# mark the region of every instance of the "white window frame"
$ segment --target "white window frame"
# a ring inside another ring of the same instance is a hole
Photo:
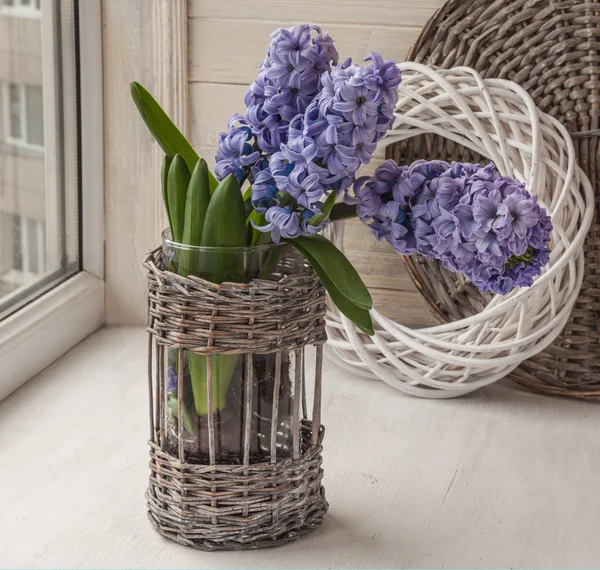
[[[104,175],[103,152],[102,47],[100,0],[79,1],[79,35],[81,134],[80,165],[83,184],[81,195],[81,225],[84,233],[80,236],[82,254],[81,271],[0,322],[0,400],[6,397],[78,343],[104,324]],[[42,23],[42,49],[54,49],[54,22],[44,16]],[[52,160],[52,149],[50,144],[46,149],[47,175],[52,173],[48,169],[56,168],[56,161]],[[47,243],[51,243],[50,228],[55,206],[50,205],[47,214]],[[54,14],[51,0],[42,0],[42,13]],[[51,133],[53,117],[45,112],[45,133]],[[44,97],[50,91],[44,75]]]
[[[13,5],[5,5],[4,0],[0,0],[0,16],[6,16],[24,18],[39,19],[41,16],[41,9],[38,9],[36,5],[36,0],[31,0],[29,5],[23,2],[23,0],[13,0]]]
[[[44,154],[44,146],[35,144],[27,141],[28,119],[26,93],[27,89],[27,85],[22,83],[3,82],[3,119],[5,131],[5,140],[7,144],[20,148]],[[14,137],[11,132],[11,110],[10,85],[15,85],[18,89],[19,93],[20,119],[22,134],[21,138]]]

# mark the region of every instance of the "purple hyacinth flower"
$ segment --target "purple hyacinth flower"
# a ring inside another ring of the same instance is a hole
[[[263,226],[259,226],[252,222],[253,227],[260,231],[265,232],[270,231],[274,244],[280,243],[281,238],[293,238],[298,237],[301,233],[300,221],[297,214],[289,208],[285,207],[273,206],[266,211],[265,218],[268,223]]]
[[[437,238],[441,241],[451,237],[456,241],[460,241],[461,238],[460,233],[460,221],[453,213],[448,211],[443,208],[440,208],[440,215],[433,220],[431,225],[436,234]]]
[[[167,371],[167,376],[168,380],[167,387],[167,392],[176,392],[178,387],[178,377],[174,370],[173,366],[168,366]]]
[[[290,186],[288,190],[289,194],[293,196],[297,201],[299,205],[311,210],[318,210],[318,205],[323,197],[325,192],[325,191],[317,173],[313,173],[307,175],[301,182],[299,187]]]
[[[370,55],[365,66],[355,65],[349,58],[340,64],[332,39],[317,27],[304,24],[273,32],[265,59],[259,66],[258,76],[243,97],[247,108],[244,118],[220,140],[217,170],[222,176],[233,172],[241,182],[247,177],[252,186],[252,202],[257,212],[265,214],[267,223],[258,229],[271,232],[274,240],[302,234],[309,235],[321,230],[327,220],[313,226],[310,222],[331,193],[343,194],[345,203],[359,203],[348,191],[354,181],[358,167],[371,161],[377,143],[394,122],[393,107],[397,99],[397,88],[401,78],[400,69],[377,54]],[[390,212],[372,220],[373,224],[388,227],[393,240],[415,240],[402,204],[397,207],[393,204],[387,208],[397,212],[392,220]]]
[[[277,204],[277,199],[279,195],[278,189],[269,169],[268,168],[255,174],[252,186],[252,193],[251,197],[253,206],[258,213],[263,213],[269,208]]]
[[[528,229],[538,224],[540,216],[535,209],[535,201],[531,198],[515,193],[506,197],[498,207],[497,212],[498,216],[503,217],[505,222],[505,232],[514,232],[519,239],[523,240],[527,235]]]
[[[228,125],[229,129],[227,133],[220,133],[219,146],[215,157],[216,161],[215,172],[216,177],[220,180],[224,179],[228,174],[234,174],[240,183],[249,171],[249,167],[260,159],[260,152],[254,148],[252,141],[252,132],[247,125],[245,119],[239,115],[235,114],[230,119]]]
[[[530,286],[548,261],[551,224],[550,218],[520,182],[500,175],[492,164],[485,167],[469,164],[418,161],[409,167],[400,167],[387,160],[376,172],[372,180],[362,180],[354,188],[359,202],[357,212],[361,220],[371,227],[378,239],[385,239],[401,254],[417,253],[430,258],[438,258],[448,270],[462,273],[475,285],[485,291],[504,294],[517,286]]]
[[[345,118],[357,125],[362,125],[366,123],[369,115],[373,116],[377,115],[379,107],[376,92],[370,91],[364,86],[352,86],[349,82],[344,84],[340,87],[339,92],[341,99],[333,104],[333,109],[342,113]]]
[[[469,239],[472,237],[474,232],[479,226],[478,222],[474,219],[472,207],[468,204],[458,203],[453,210],[454,214],[459,221],[459,225],[461,233],[464,238]]]
[[[373,65],[374,74],[377,79],[378,86],[383,90],[385,99],[388,104],[393,105],[396,103],[398,97],[397,92],[397,88],[401,82],[401,71],[393,61],[385,61],[379,53],[371,52],[365,59],[365,61],[371,61]]]
[[[498,213],[498,209],[501,203],[502,198],[501,193],[495,189],[489,193],[489,196],[478,196],[475,200],[472,207],[474,219],[479,225],[483,233],[491,232],[492,228],[496,229],[504,223],[500,218]]]

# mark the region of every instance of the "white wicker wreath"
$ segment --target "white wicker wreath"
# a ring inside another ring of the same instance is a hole
[[[395,126],[381,142],[380,147],[424,133],[434,133],[457,142],[491,159],[501,173],[524,181],[528,189],[551,214],[553,226],[550,263],[531,288],[519,288],[504,296],[496,295],[480,314],[452,323],[414,330],[386,318],[374,308],[371,313],[376,329],[375,337],[366,337],[331,304],[327,320],[329,355],[339,365],[365,377],[377,378],[408,394],[433,398],[448,398],[462,395],[499,380],[523,362],[549,345],[565,326],[582,283],[583,271],[583,242],[593,217],[594,199],[590,182],[577,165],[573,144],[565,128],[555,119],[539,110],[527,92],[513,82],[497,79],[483,79],[471,68],[459,67],[448,70],[435,70],[419,63],[402,63],[403,81],[399,89]],[[343,222],[338,222],[330,229],[336,245],[343,248]]]

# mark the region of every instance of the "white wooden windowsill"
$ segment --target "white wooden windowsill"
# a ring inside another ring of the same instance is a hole
[[[599,407],[587,403],[547,398],[523,392],[511,384],[494,386],[457,401],[425,401],[404,396],[379,382],[364,381],[326,365],[324,377],[325,483],[330,509],[323,526],[308,537],[279,549],[237,553],[202,553],[174,544],[157,535],[146,518],[144,494],[148,476],[146,366],[147,334],[140,328],[103,328],[0,404],[0,564],[4,567],[160,568],[347,567],[593,567],[600,559],[597,530],[600,525],[600,443],[598,436]]]

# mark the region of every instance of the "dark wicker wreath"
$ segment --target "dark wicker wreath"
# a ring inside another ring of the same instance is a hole
[[[600,0],[451,0],[435,14],[424,28],[408,56],[408,60],[446,68],[465,66],[474,68],[485,78],[509,79],[524,87],[542,110],[561,121],[573,136],[580,166],[592,182],[596,198],[596,212],[600,206]],[[583,285],[570,319],[563,332],[546,350],[522,364],[510,377],[520,384],[545,393],[600,401],[600,222],[596,214],[584,248],[586,268]],[[414,256],[405,259],[410,274],[436,317],[444,323],[477,314],[488,302],[490,298],[462,279],[444,269],[438,262]],[[482,158],[453,142],[434,135],[425,135],[388,146],[387,157],[406,164],[417,158],[476,161]]]

